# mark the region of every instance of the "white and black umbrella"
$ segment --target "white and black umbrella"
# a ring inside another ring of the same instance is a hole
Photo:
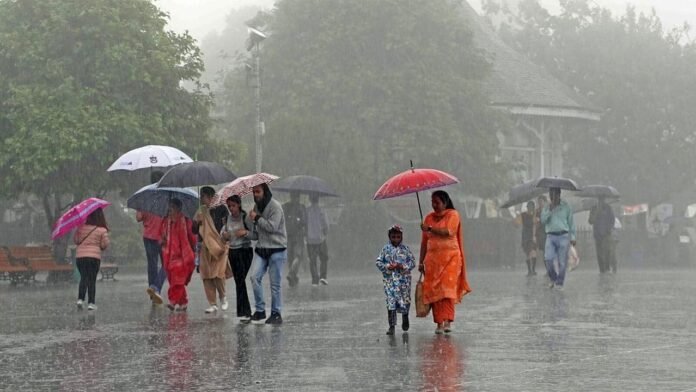
[[[107,170],[108,172],[121,170],[128,171],[133,171],[143,169],[160,168],[173,166],[193,161],[189,156],[178,149],[173,147],[157,145],[147,145],[130,151],[120,156]]]

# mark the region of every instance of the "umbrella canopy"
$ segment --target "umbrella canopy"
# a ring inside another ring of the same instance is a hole
[[[605,198],[616,199],[620,198],[620,193],[613,186],[601,185],[588,185],[590,186],[582,187],[584,188],[575,195],[579,197],[598,198]]]
[[[240,177],[231,182],[218,191],[213,198],[211,205],[213,207],[224,204],[225,202],[230,196],[235,195],[244,196],[252,192],[253,187],[263,184],[269,184],[280,177],[266,173],[258,173],[251,175]]]
[[[574,180],[566,178],[558,177],[542,177],[537,180],[536,187],[541,188],[558,188],[566,190],[577,191],[581,189]]]
[[[157,145],[147,145],[130,151],[124,154],[115,161],[106,171],[124,170],[131,171],[156,167],[169,167],[183,163],[192,162],[191,158],[180,150],[173,147]]]
[[[418,192],[442,187],[460,182],[455,176],[436,169],[418,169],[414,168],[412,163],[411,169],[396,175],[385,182],[374,195],[373,200],[380,200],[392,198],[415,193],[417,198],[421,221],[423,216]]]
[[[297,175],[293,176],[287,177],[277,182],[274,186],[274,190],[285,192],[295,192],[312,195],[315,195],[323,197],[339,197],[328,183],[322,179],[317,177],[305,175]]]
[[[51,239],[54,240],[65,235],[75,228],[86,222],[90,214],[95,211],[109,206],[112,203],[98,198],[88,198],[66,211],[56,222],[53,229]]]
[[[129,197],[127,201],[127,206],[132,209],[149,212],[159,216],[164,217],[168,214],[169,202],[171,199],[176,198],[182,201],[182,213],[188,217],[193,218],[199,206],[199,199],[196,192],[188,189],[180,188],[158,188],[156,184],[151,184],[142,188]]]
[[[546,193],[546,189],[537,187],[538,178],[515,186],[511,188],[508,194],[508,199],[505,203],[501,205],[501,208],[508,208],[518,204],[521,204],[534,199],[543,194]]]
[[[231,171],[219,164],[211,162],[201,161],[186,163],[176,166],[167,171],[158,183],[158,187],[169,187],[180,188],[219,184],[234,181],[237,177]]]

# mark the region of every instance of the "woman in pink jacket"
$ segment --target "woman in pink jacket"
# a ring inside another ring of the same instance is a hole
[[[98,272],[100,268],[101,252],[106,249],[109,245],[108,229],[103,211],[99,208],[90,214],[85,224],[81,225],[77,230],[74,237],[74,241],[77,246],[76,253],[76,262],[80,277],[77,305],[78,309],[82,309],[84,302],[86,292],[88,295],[88,310],[96,310],[95,298],[96,290],[96,280]]]

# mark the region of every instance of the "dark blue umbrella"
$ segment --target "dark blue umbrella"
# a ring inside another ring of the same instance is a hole
[[[297,175],[284,178],[278,181],[273,184],[273,190],[285,192],[294,192],[325,197],[339,197],[329,184],[325,181],[317,177],[305,175]]]
[[[197,195],[193,190],[181,188],[158,188],[156,183],[144,187],[133,194],[127,201],[127,206],[132,209],[149,212],[162,217],[167,216],[169,202],[171,199],[176,198],[182,201],[182,211],[187,217],[192,218],[195,214],[199,206],[199,199]]]

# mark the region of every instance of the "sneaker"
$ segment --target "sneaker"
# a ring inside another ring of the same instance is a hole
[[[328,283],[327,279],[323,278],[321,280],[320,278],[320,283],[323,285],[328,285]]]
[[[249,315],[240,315],[242,316],[237,316],[237,319],[241,322],[247,322],[251,321],[251,316]]]
[[[395,334],[395,328],[394,326],[390,326],[387,332],[386,331],[386,335],[389,335],[390,336]]]
[[[221,305],[221,309],[222,311],[226,311],[229,307],[229,303],[227,302],[226,298],[223,298]]]
[[[312,285],[310,286],[314,287],[318,287],[318,283],[312,283]]]
[[[264,322],[267,324],[278,325],[283,323],[282,318],[280,314],[281,313],[273,312],[272,311],[271,316]]]
[[[151,298],[152,302],[157,305],[161,305],[164,303],[163,299],[159,293],[155,292]]]
[[[410,326],[409,318],[408,314],[403,314],[402,317],[402,330],[406,332],[407,331],[409,330]]]
[[[256,311],[251,317],[250,319],[253,324],[263,324],[265,319],[266,319],[266,315],[265,311],[263,312]]]
[[[82,310],[83,308],[83,304],[84,304],[83,300],[78,299],[77,303],[76,303],[78,310]]]
[[[94,304],[89,304],[87,308],[87,309],[91,311],[96,310],[97,310],[97,306]]]
[[[555,287],[555,283],[553,282],[552,281],[549,285],[549,288],[552,289]]]
[[[170,311],[174,312],[176,310],[176,306],[170,303],[168,305],[167,303],[167,307]]]
[[[448,333],[452,332],[453,328],[452,329],[451,323],[447,322],[448,323],[445,323],[443,327],[443,331],[448,334]]]
[[[564,286],[563,285],[559,285],[557,284],[556,283],[555,288],[558,291],[562,291],[564,290]]]
[[[187,305],[180,305],[178,309],[178,311],[182,312],[186,312],[187,310]]]
[[[205,313],[209,314],[212,313],[217,312],[218,308],[217,305],[214,304],[205,310]]]

